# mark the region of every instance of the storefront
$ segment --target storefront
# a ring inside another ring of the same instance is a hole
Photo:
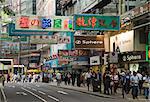
[[[148,64],[145,59],[146,59],[146,52],[144,51],[131,51],[133,52],[128,52],[120,53],[118,58],[120,58],[118,60],[121,67],[121,65],[124,67],[120,68],[122,67],[119,68],[119,66],[117,67],[121,70],[130,70],[131,72],[135,71],[139,71],[138,70],[142,72],[148,71]]]

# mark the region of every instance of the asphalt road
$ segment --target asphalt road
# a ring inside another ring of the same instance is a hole
[[[6,84],[5,85],[4,91],[6,98],[7,102],[123,102],[123,100],[114,99],[108,98],[104,98],[95,96],[88,94],[75,91],[59,88],[48,85],[50,84],[42,83],[8,83]]]

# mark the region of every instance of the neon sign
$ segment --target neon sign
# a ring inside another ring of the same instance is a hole
[[[74,22],[75,20],[74,25],[74,29],[77,30],[99,30],[112,31],[119,30],[120,28],[120,20],[119,16],[103,16],[92,14],[79,14],[74,16]]]
[[[73,29],[73,17],[71,16],[54,16],[48,17],[32,16],[18,16],[16,19],[16,29],[21,30],[40,30],[55,31],[71,31],[72,33]]]

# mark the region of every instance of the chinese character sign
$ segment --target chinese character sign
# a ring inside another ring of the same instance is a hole
[[[87,15],[89,14],[85,15],[86,14],[78,14],[80,15],[75,15],[74,18],[74,29],[77,30],[98,30],[111,31],[115,31],[120,29],[120,17],[118,16],[103,16],[91,14]]]
[[[48,17],[34,16],[20,16],[16,17],[16,29],[21,30],[39,30],[54,31],[71,31],[72,33],[73,29],[73,17],[71,16],[52,16]]]

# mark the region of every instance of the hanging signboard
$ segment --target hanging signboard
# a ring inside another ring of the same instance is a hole
[[[36,30],[51,31],[71,31],[72,33],[73,29],[73,17],[71,16],[52,16],[48,17],[40,16],[20,16],[16,17],[16,29],[25,30]]]
[[[78,15],[74,15],[74,29],[77,30],[98,30],[109,31],[113,31],[120,30],[120,17],[118,16],[104,16],[92,14],[76,14]]]
[[[125,62],[136,61],[145,60],[146,58],[145,53],[147,52],[143,51],[130,51],[132,52],[128,52],[120,53],[118,56],[118,62]]]
[[[100,63],[100,56],[92,56],[94,57],[90,57],[90,65],[100,65],[101,61]]]
[[[150,2],[148,2],[146,3],[141,6],[137,7],[132,10],[132,15],[131,13],[132,16],[130,17],[134,18],[147,13],[150,12]]]
[[[104,49],[104,36],[103,35],[100,35],[96,36],[75,36],[75,40],[74,38],[75,42],[74,40],[75,46],[75,48],[78,49]]]
[[[53,33],[52,32],[44,31],[30,30],[16,30],[15,28],[15,24],[13,23],[9,23],[8,26],[8,31],[7,31],[10,37],[11,36],[26,36],[39,35],[52,35]]]

